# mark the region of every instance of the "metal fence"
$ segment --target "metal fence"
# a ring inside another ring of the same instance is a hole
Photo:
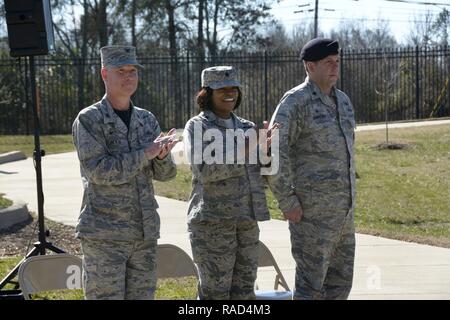
[[[200,73],[203,68],[214,65],[235,65],[239,70],[245,98],[236,113],[257,123],[270,118],[280,99],[287,90],[303,82],[306,74],[297,52],[270,53],[263,52],[252,54],[231,54],[203,60],[189,54],[177,57],[139,57],[145,68],[140,74],[139,88],[133,99],[136,105],[154,112],[164,130],[173,127],[182,128],[188,119],[196,114],[195,96],[200,86]],[[341,76],[337,86],[346,92],[354,104],[357,123],[418,119],[433,117],[450,116],[450,47],[417,48],[382,49],[341,52]],[[105,92],[100,76],[100,59],[84,60],[64,60],[45,57],[36,59],[37,86],[42,134],[61,134],[70,133],[71,125],[79,110],[99,100]],[[0,60],[0,134],[28,134],[32,132],[32,113],[29,94],[26,89],[29,85],[26,75],[29,71],[24,58],[18,60],[6,59]]]

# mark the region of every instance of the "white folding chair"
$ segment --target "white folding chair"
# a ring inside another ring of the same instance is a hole
[[[184,250],[177,246],[170,244],[158,244],[157,247],[157,270],[156,268],[157,279],[179,278],[186,277],[195,277],[198,281],[198,274],[196,266],[192,259]]]
[[[29,300],[31,295],[39,292],[66,289],[82,289],[82,261],[79,257],[65,253],[60,254],[35,256],[27,258],[20,266],[18,273],[19,284],[23,294],[24,299]]]
[[[158,279],[163,278],[173,278],[193,276],[198,278],[198,275],[196,267],[192,259],[184,250],[177,246],[170,244],[157,244],[157,266],[156,273]]]
[[[264,243],[260,241],[259,244],[260,255],[259,260],[259,264],[258,268],[265,267],[273,267],[276,273],[275,277],[274,286],[274,290],[255,290],[256,298],[258,300],[292,300],[292,294],[286,281],[275,259],[272,254],[268,248]],[[284,290],[278,290],[280,285]]]

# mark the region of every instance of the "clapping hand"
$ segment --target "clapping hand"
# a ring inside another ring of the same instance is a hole
[[[286,212],[283,212],[284,218],[293,223],[297,223],[301,221],[303,215],[303,211],[300,205]]]
[[[277,134],[279,128],[281,128],[281,124],[275,122],[269,129],[269,122],[267,121],[263,121],[263,130],[267,130],[264,138],[259,140],[259,144],[264,154],[267,154],[269,148],[272,142],[273,137]]]
[[[172,128],[166,135],[162,131],[160,134],[150,145],[145,151],[146,158],[150,160],[156,157],[159,159],[164,159],[174,146],[179,140],[176,139],[176,129]]]
[[[258,139],[251,139],[242,132],[242,137],[245,141],[245,157],[248,158],[250,154],[256,153],[258,146],[264,154],[267,154],[268,149],[270,146],[273,138],[277,132],[277,129],[282,126],[278,123],[274,123],[269,129],[269,122],[264,120],[263,125],[262,136],[260,134]],[[256,130],[258,127],[253,128]]]
[[[172,128],[165,136],[162,132],[155,141],[156,141],[163,144],[163,146],[159,154],[157,155],[158,159],[162,159],[166,157],[170,152],[172,149],[179,141],[176,137],[176,129]]]

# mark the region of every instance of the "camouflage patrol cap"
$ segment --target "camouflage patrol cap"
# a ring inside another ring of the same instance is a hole
[[[141,68],[145,68],[137,62],[136,57],[136,48],[132,46],[110,45],[112,46],[105,46],[100,49],[101,53],[101,61],[102,67],[119,67],[125,65],[132,65]]]
[[[212,89],[218,89],[229,86],[232,87],[236,86],[237,87],[241,87],[240,83],[237,79],[237,71],[234,67],[230,66],[214,66],[216,67],[211,67],[203,70],[201,77],[201,87],[208,87]]]

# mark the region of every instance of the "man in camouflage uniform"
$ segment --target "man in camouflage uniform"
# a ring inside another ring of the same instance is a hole
[[[296,271],[294,299],[347,299],[352,286],[355,244],[354,223],[355,183],[354,152],[354,132],[355,124],[353,108],[349,98],[341,91],[335,88],[339,73],[339,42],[328,39],[316,38],[307,43],[300,52],[308,76],[304,83],[292,89],[285,94],[277,107],[271,120],[281,124],[279,146],[279,170],[277,174],[268,177],[269,184],[279,203],[280,208],[289,223],[293,256],[296,262]]]
[[[193,190],[190,198],[188,212],[188,226],[193,256],[199,272],[199,299],[222,300],[255,299],[254,288],[259,258],[259,230],[257,221],[262,221],[270,218],[258,164],[240,163],[236,159],[238,154],[242,154],[234,140],[227,147],[226,134],[227,129],[234,133],[238,131],[244,132],[255,128],[254,123],[236,116],[232,111],[238,107],[241,100],[241,93],[236,71],[233,67],[222,66],[205,69],[202,73],[202,89],[197,98],[200,114],[190,119],[185,126],[184,141],[193,176]],[[221,139],[223,149],[211,152],[220,158],[220,163],[205,160],[202,156],[213,142]],[[225,162],[230,152],[235,155],[234,163]],[[217,136],[206,138],[206,134],[215,132]]]
[[[101,73],[106,89],[106,93],[102,100],[82,110],[73,123],[73,139],[78,155],[84,192],[81,211],[76,231],[77,237],[81,238],[83,257],[83,286],[86,299],[153,299],[156,285],[156,247],[159,236],[160,220],[157,211],[158,205],[154,197],[152,179],[164,181],[176,176],[176,168],[170,156],[170,150],[175,143],[169,139],[164,139],[157,121],[152,113],[133,105],[130,98],[137,88],[138,80],[138,68],[143,67],[136,62],[135,47],[121,46],[108,46],[101,48],[102,69]]]

